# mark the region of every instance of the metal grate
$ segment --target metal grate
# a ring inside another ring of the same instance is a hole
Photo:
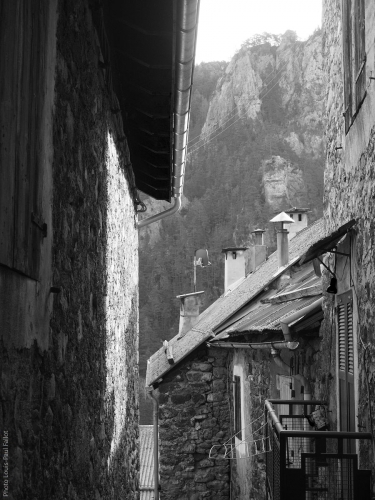
[[[305,491],[310,493],[308,495],[309,500],[329,500],[334,499],[351,500],[355,500],[354,479],[354,472],[356,464],[356,456],[348,456],[347,458],[327,455],[323,458],[308,454],[303,456],[303,462],[302,466],[305,477]]]
[[[271,452],[266,454],[267,482],[267,493],[269,498],[273,500],[280,500],[280,448],[279,441],[277,437],[276,433],[271,424],[268,424],[267,431],[267,437],[269,437],[271,445]]]
[[[371,471],[358,469],[358,459],[356,453],[348,453],[344,450],[356,449],[355,442],[371,439],[371,433],[361,433],[314,430],[305,416],[301,414],[295,415],[296,409],[308,411],[309,405],[323,405],[322,401],[280,400],[272,400],[265,403],[265,418],[267,423],[265,434],[270,440],[272,449],[266,456],[266,484],[267,500],[339,500],[369,500],[371,495]],[[287,404],[290,414],[277,417],[273,404],[285,409]],[[352,446],[347,445],[352,442]]]

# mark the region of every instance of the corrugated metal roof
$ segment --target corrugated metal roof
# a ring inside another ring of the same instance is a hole
[[[152,490],[141,490],[140,493],[140,500],[154,500],[154,491]]]
[[[249,313],[243,318],[227,329],[225,332],[231,334],[238,332],[262,332],[266,330],[281,330],[280,321],[284,318],[311,304],[317,300],[316,296],[312,297],[307,297],[278,304],[264,304],[259,308]]]
[[[151,385],[200,345],[214,335],[214,331],[227,319],[259,294],[288,268],[298,261],[312,245],[323,238],[325,234],[323,218],[299,232],[289,243],[289,265],[283,269],[278,269],[277,253],[275,252],[251,274],[246,277],[231,293],[222,296],[201,314],[198,322],[193,329],[179,340],[177,335],[168,342],[173,351],[174,361],[174,366],[169,364],[163,347],[153,354],[148,361],[146,380],[146,385]]]
[[[140,500],[154,500],[154,483],[153,478],[154,460],[154,456],[153,454],[154,450],[153,429],[153,425],[139,425],[140,445]]]

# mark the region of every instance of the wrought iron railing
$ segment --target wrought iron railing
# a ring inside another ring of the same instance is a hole
[[[356,444],[361,440],[371,440],[371,433],[321,431],[313,430],[306,416],[315,405],[324,405],[323,401],[291,400],[266,400],[265,405],[265,437],[269,440],[271,452],[266,453],[266,482],[267,500],[370,500],[371,494],[371,471],[358,469],[358,456],[356,452]]]

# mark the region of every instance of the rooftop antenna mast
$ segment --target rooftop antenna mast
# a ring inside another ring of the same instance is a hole
[[[208,259],[208,253],[207,249],[199,249],[195,251],[194,257],[194,261],[193,265],[194,269],[194,292],[196,292],[196,267],[199,266],[204,268],[210,266],[211,264]]]

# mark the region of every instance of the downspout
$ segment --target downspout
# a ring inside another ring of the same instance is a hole
[[[158,431],[158,417],[159,405],[158,400],[154,393],[153,387],[148,387],[148,395],[152,398],[153,402],[153,424],[154,458],[154,500],[159,500],[159,454]]]
[[[191,105],[191,98],[196,46],[198,20],[200,0],[179,0],[178,5],[182,7],[177,9],[178,19],[176,47],[176,63],[175,96],[173,118],[173,172],[172,191],[175,202],[171,208],[138,222],[138,229],[160,220],[175,213],[180,210],[182,203],[182,198],[185,170],[189,124]]]
[[[250,343],[226,342],[224,341],[222,342],[219,341],[217,342],[206,343],[207,347],[226,348],[252,349],[256,350],[257,349],[268,349],[272,348],[277,349],[285,349],[294,350],[298,348],[299,344],[298,342],[292,342],[278,341],[270,342]]]
[[[323,297],[322,297],[315,301],[311,304],[301,309],[284,319],[280,321],[281,328],[284,335],[285,341],[288,342],[292,341],[291,329],[290,329],[289,325],[294,322],[306,315],[313,312],[317,311],[322,308],[323,301]]]

